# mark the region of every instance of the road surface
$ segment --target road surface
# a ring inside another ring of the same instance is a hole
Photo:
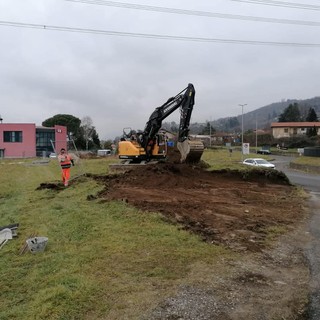
[[[311,213],[308,225],[308,231],[312,236],[312,240],[305,249],[305,253],[309,263],[310,273],[311,277],[310,282],[310,293],[309,316],[309,320],[316,320],[320,319],[320,245],[320,175],[300,172],[289,168],[289,162],[293,159],[289,157],[279,156],[274,156],[275,161],[272,161],[276,166],[278,170],[283,171],[288,177],[293,184],[299,185],[309,192],[311,196],[310,203]]]

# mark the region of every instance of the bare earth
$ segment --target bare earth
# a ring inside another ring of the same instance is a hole
[[[199,284],[181,286],[175,295],[162,302],[142,319],[224,319],[268,320],[275,319],[307,319],[307,299],[309,271],[303,253],[303,247],[308,240],[308,235],[305,231],[305,217],[304,200],[297,196],[297,190],[289,184],[284,175],[276,171],[256,170],[249,174],[233,171],[210,172],[197,166],[165,163],[152,166],[138,167],[123,174],[116,174],[104,177],[98,177],[105,185],[105,189],[98,196],[110,200],[120,200],[147,212],[159,212],[171,223],[176,223],[182,228],[200,235],[204,241],[227,247],[239,254],[236,259],[222,260],[211,270],[206,271],[209,280]],[[267,235],[270,230],[287,230],[286,235],[278,236],[271,242]]]

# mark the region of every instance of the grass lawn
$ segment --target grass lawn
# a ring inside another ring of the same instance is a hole
[[[144,213],[122,202],[107,202],[91,197],[103,188],[98,182],[81,174],[86,173],[108,175],[108,165],[116,160],[111,158],[81,160],[72,170],[72,177],[79,177],[67,188],[61,190],[47,189],[37,190],[41,183],[57,183],[60,179],[60,170],[55,158],[48,163],[41,164],[28,160],[0,160],[0,167],[0,227],[13,223],[19,223],[18,237],[10,240],[0,251],[0,319],[60,319],[138,319],[151,308],[155,307],[162,299],[175,292],[179,284],[207,281],[211,273],[215,273],[215,263],[222,258],[226,259],[236,254],[215,245],[204,243],[200,238],[164,221],[158,213]],[[249,168],[241,164],[242,156],[237,150],[231,153],[225,149],[218,150],[206,150],[202,158],[214,169],[227,168],[249,170]],[[31,234],[48,237],[48,244],[44,252],[35,254],[28,252],[20,255],[19,252]]]
[[[227,257],[230,253],[219,247],[202,242],[199,238],[163,221],[158,213],[143,213],[121,202],[104,202],[100,200],[88,200],[88,196],[96,194],[103,187],[88,177],[81,176],[67,188],[59,191],[50,189],[37,189],[41,183],[57,182],[60,178],[60,170],[55,159],[51,159],[48,164],[33,164],[31,160],[1,160],[0,213],[0,227],[13,223],[19,223],[18,237],[8,241],[0,251],[0,319],[139,319],[139,316],[175,290],[180,283],[200,279],[203,275],[201,271],[211,269],[214,273],[214,263],[221,256]],[[83,160],[73,169],[72,176],[83,173],[108,174],[109,158]],[[28,252],[20,255],[19,252],[28,237],[33,233],[50,238],[45,252],[34,254]]]
[[[314,157],[300,156],[295,159],[294,162],[295,163],[303,165],[307,165],[316,166],[320,167],[320,158],[318,157]]]

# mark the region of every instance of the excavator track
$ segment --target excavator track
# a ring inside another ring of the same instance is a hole
[[[169,154],[167,161],[175,163],[185,163],[194,164],[199,162],[204,151],[204,147],[203,143],[199,140],[186,140],[183,142],[177,144],[177,148],[172,149]],[[148,161],[143,161],[139,163],[135,163],[128,160],[123,160],[119,163],[109,165],[110,171],[126,171],[134,169],[139,167],[146,166],[151,166],[155,165],[159,163],[159,161],[154,160],[147,162]]]
[[[146,166],[150,166],[154,165],[158,163],[158,161],[151,161],[149,162],[143,161],[139,163],[133,163],[127,160],[124,160],[119,163],[110,164],[109,167],[109,168],[112,172],[117,171],[126,171],[141,167]]]

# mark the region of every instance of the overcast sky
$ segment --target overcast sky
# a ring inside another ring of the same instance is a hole
[[[240,104],[248,104],[243,108],[245,113],[283,99],[305,99],[320,96],[320,3],[315,0],[286,0],[301,8],[285,7],[270,5],[270,0],[259,0],[260,4],[236,0],[140,0],[117,2],[98,0],[82,0],[77,2],[64,0],[0,0],[0,114],[6,123],[24,122],[39,125],[46,119],[58,114],[70,114],[81,119],[86,116],[90,116],[101,140],[111,139],[122,134],[122,128],[143,129],[152,111],[193,82],[196,92],[196,102],[191,122],[202,122],[241,114]],[[169,39],[147,38],[150,34],[160,36],[169,36]],[[178,121],[178,113],[169,117],[165,121]],[[132,4],[125,8],[115,6],[123,3]],[[298,46],[293,44],[317,44],[318,46]],[[267,18],[267,22],[261,22],[259,18]],[[315,24],[306,26],[308,20]],[[113,30],[119,35],[109,35]],[[226,40],[237,40],[227,44]],[[83,33],[91,29],[93,33]],[[100,35],[95,30],[104,31]],[[14,27],[8,23],[17,23]],[[58,26],[60,30],[51,30]],[[135,36],[126,36],[127,32]],[[36,28],[25,28],[32,25]]]

